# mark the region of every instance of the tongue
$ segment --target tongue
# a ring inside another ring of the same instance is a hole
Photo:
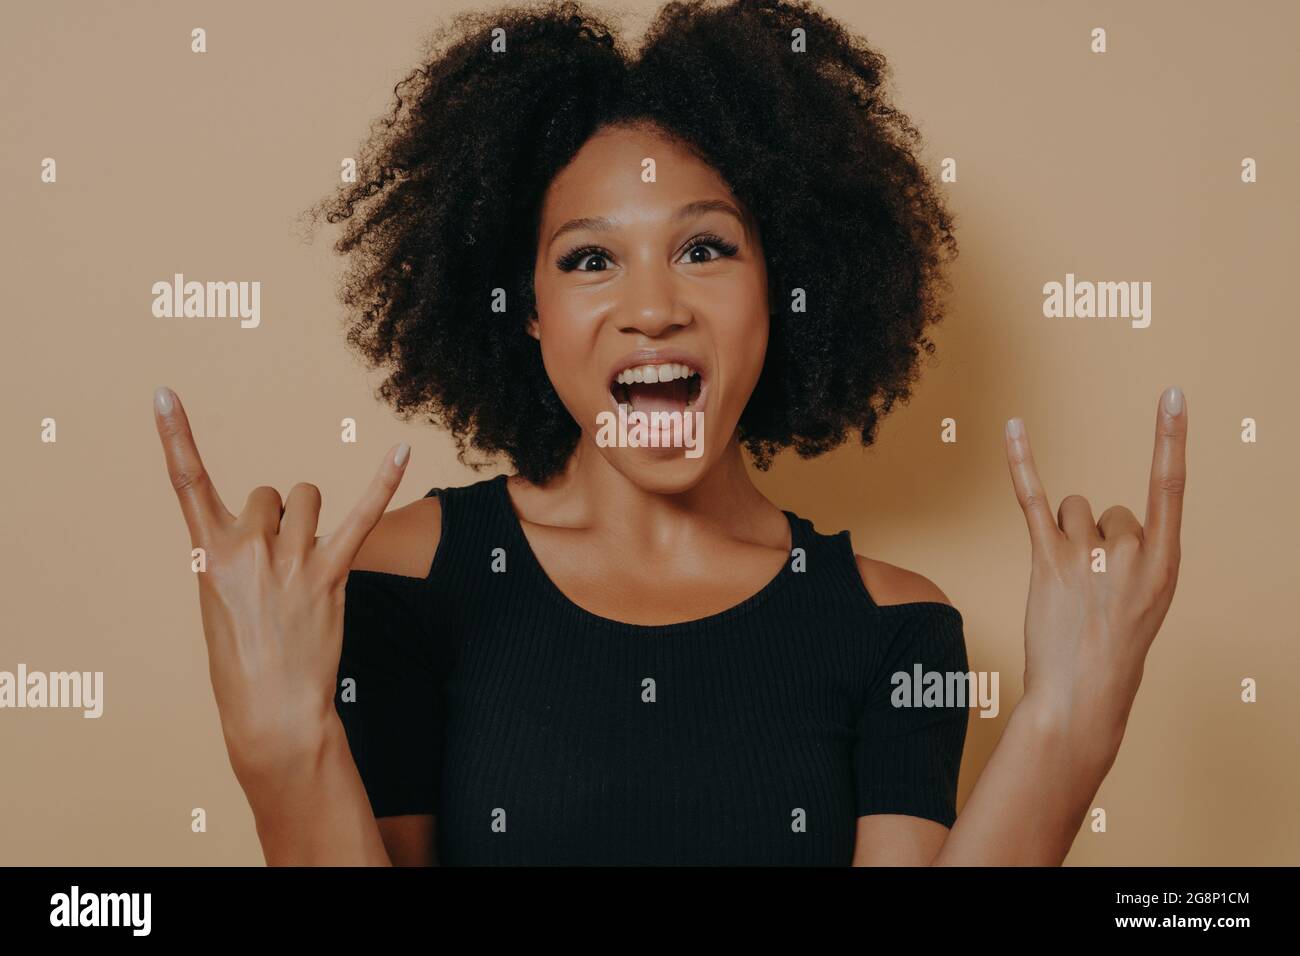
[[[680,378],[667,383],[633,383],[627,387],[632,410],[650,413],[655,412],[684,412],[689,398],[689,380]]]

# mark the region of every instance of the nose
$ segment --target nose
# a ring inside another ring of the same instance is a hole
[[[641,263],[630,271],[624,286],[624,297],[620,314],[620,331],[637,332],[650,337],[657,337],[674,328],[688,325],[692,321],[689,311],[679,303],[672,270],[666,266]]]

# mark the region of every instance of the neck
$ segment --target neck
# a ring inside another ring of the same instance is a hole
[[[549,503],[538,511],[539,521],[570,527],[583,527],[626,544],[630,556],[695,548],[706,539],[721,534],[759,542],[787,533],[784,516],[754,485],[744,462],[740,444],[734,433],[725,450],[694,485],[682,491],[656,489],[652,482],[638,483],[611,465],[585,434],[579,442],[564,471],[546,484],[543,494]]]

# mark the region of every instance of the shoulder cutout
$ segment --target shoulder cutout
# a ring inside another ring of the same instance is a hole
[[[365,570],[425,579],[431,570],[441,533],[441,502],[437,496],[430,496],[386,512],[366,539],[352,564],[352,570]]]
[[[951,605],[950,601],[940,588],[923,575],[877,560],[855,555],[859,571],[864,585],[878,606],[924,602],[934,602]]]

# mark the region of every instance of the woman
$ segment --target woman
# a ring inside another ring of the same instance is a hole
[[[832,20],[793,3],[745,2],[665,7],[636,56],[575,4],[462,17],[430,60],[398,87],[398,106],[363,158],[362,175],[326,208],[331,221],[352,220],[337,248],[357,255],[344,298],[356,311],[348,339],[389,375],[380,392],[402,414],[425,411],[456,436],[461,450],[505,455],[517,474],[443,490],[384,514],[409,460],[405,444],[387,455],[369,490],[337,531],[318,539],[319,490],[255,488],[237,519],[224,508],[203,467],[178,400],[160,388],[155,417],[193,543],[213,555],[199,586],[214,689],[230,754],[270,863],[1059,864],[1116,753],[1149,646],[1171,602],[1178,568],[1186,415],[1176,388],[1162,396],[1145,526],[1122,506],[1094,518],[1084,498],[1068,496],[1053,519],[1019,418],[1009,422],[1005,450],[1034,551],[1027,613],[1025,693],[958,818],[955,793],[969,705],[947,696],[921,703],[896,690],[910,675],[969,671],[961,615],[926,577],[856,554],[846,532],[829,536],[767,500],[748,479],[741,445],[762,469],[786,446],[810,457],[838,445],[852,429],[869,445],[880,417],[909,392],[929,323],[939,319],[940,262],[954,248],[951,219],[913,153],[916,131],[881,95],[884,60]],[[623,420],[658,414],[633,440]],[[1108,573],[1092,572],[1097,547],[1107,550]]]

